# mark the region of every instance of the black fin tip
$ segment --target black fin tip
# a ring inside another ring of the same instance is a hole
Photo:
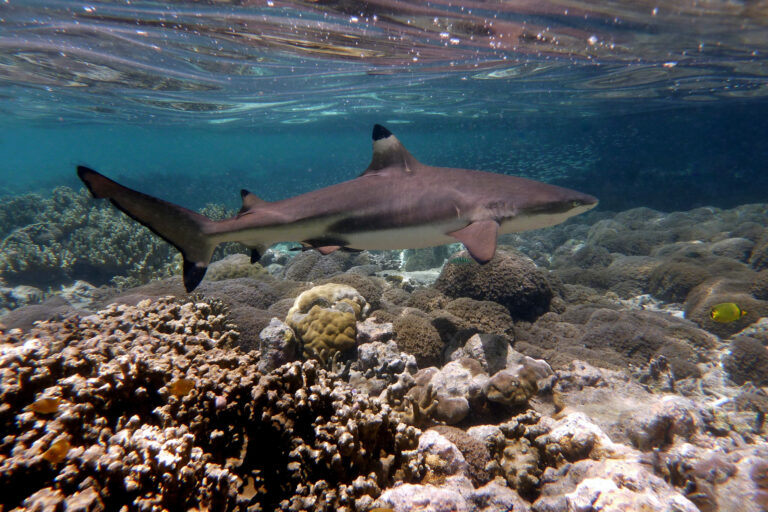
[[[392,134],[388,129],[381,125],[375,123],[372,134],[372,138],[374,142],[383,139],[392,135]]]
[[[185,258],[183,264],[183,279],[185,288],[187,292],[193,291],[201,282],[207,270],[207,266],[201,267]]]

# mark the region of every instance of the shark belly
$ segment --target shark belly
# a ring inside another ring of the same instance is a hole
[[[557,225],[565,221],[571,217],[587,211],[594,207],[594,205],[586,205],[573,208],[567,212],[555,213],[546,213],[520,214],[504,220],[500,224],[499,234],[506,234],[534,230]]]
[[[449,221],[431,224],[423,224],[403,227],[379,229],[367,231],[359,231],[351,233],[338,234],[339,238],[344,238],[348,243],[348,247],[356,249],[373,250],[395,250],[411,248],[423,248],[447,244],[456,243],[456,239],[446,234],[466,226],[467,222],[456,219]]]

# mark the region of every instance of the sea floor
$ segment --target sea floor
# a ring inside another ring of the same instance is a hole
[[[277,247],[253,266],[237,247],[225,248],[193,295],[184,293],[172,251],[102,207],[89,211],[90,224],[50,204],[41,213],[67,220],[52,226],[5,217],[0,268],[0,430],[0,510],[157,510],[540,511],[768,511],[768,243],[768,204],[665,213],[643,208],[616,213],[595,211],[554,228],[504,237],[495,258],[483,267],[471,261],[459,245],[414,251],[323,255]],[[720,304],[735,304],[742,313],[724,322],[711,319],[711,310]],[[100,239],[112,256],[82,250]]]

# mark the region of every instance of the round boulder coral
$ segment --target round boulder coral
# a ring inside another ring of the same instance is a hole
[[[314,287],[300,294],[295,300],[286,318],[286,322],[294,331],[303,344],[305,355],[326,362],[338,352],[345,352],[355,347],[356,337],[356,324],[358,320],[363,320],[368,313],[369,305],[357,290],[349,286],[331,283]]]
[[[446,264],[434,285],[436,289],[451,297],[464,297],[497,302],[507,308],[514,319],[533,320],[548,311],[553,293],[545,274],[528,258],[512,251],[498,250],[490,262],[484,265],[470,264]],[[466,252],[458,253],[466,257]]]
[[[438,331],[432,324],[429,319],[416,312],[409,312],[396,318],[393,323],[398,348],[404,352],[414,355],[419,367],[426,367],[440,364],[444,345]]]
[[[768,348],[764,347],[759,341],[745,336],[739,336],[732,341],[729,352],[724,359],[723,366],[730,376],[733,381],[740,385],[748,381],[752,381],[756,385],[760,386],[768,384]]]

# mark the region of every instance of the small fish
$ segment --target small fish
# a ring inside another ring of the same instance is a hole
[[[59,439],[52,444],[42,455],[44,459],[52,464],[57,464],[63,461],[72,446],[67,439]]]
[[[710,318],[714,321],[720,323],[729,323],[740,319],[748,313],[743,310],[735,303],[721,303],[711,307]]]
[[[188,394],[195,386],[195,381],[191,379],[185,378],[180,378],[169,385],[169,389],[170,393],[178,397],[182,397]]]
[[[57,397],[53,398],[43,398],[39,399],[32,403],[29,407],[33,412],[40,414],[51,414],[57,412],[58,409],[61,402],[61,398]]]
[[[450,264],[459,265],[463,265],[472,264],[474,260],[470,258],[463,256],[459,256],[448,260],[449,265]]]

